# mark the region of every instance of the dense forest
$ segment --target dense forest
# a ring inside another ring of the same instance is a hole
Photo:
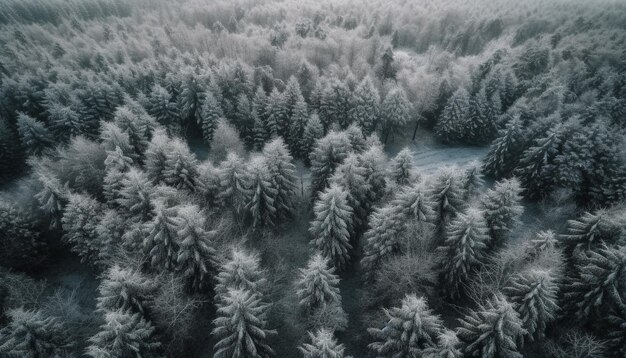
[[[313,358],[522,358],[626,358],[626,3],[622,0],[479,0],[465,1],[443,0],[0,0],[0,358],[294,357]]]

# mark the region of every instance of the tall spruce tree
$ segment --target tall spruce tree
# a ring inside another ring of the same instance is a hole
[[[352,104],[350,114],[352,123],[358,123],[362,129],[365,135],[369,135],[374,132],[379,124],[380,112],[380,96],[370,77],[366,76],[357,87],[352,98]]]
[[[300,269],[300,275],[296,283],[296,293],[299,300],[300,307],[307,312],[311,313],[320,308],[324,308],[328,305],[340,304],[341,298],[338,285],[340,280],[338,276],[334,273],[335,269],[329,266],[328,260],[320,253],[316,253],[309,261],[306,268]]]
[[[516,167],[524,148],[525,139],[524,138],[524,133],[522,129],[522,122],[516,118],[507,123],[505,129],[499,132],[499,137],[494,140],[484,161],[483,169],[486,174],[496,179],[507,178],[511,176]]]
[[[123,268],[118,265],[110,266],[100,283],[98,290],[97,304],[97,308],[103,312],[120,310],[127,312],[139,313],[145,316],[148,301],[152,299],[157,290],[157,286],[151,278],[147,277],[139,271],[127,268]]]
[[[251,159],[248,164],[246,181],[245,196],[245,209],[252,220],[252,226],[274,226],[277,211],[276,202],[278,191],[273,182],[265,158],[260,155]]]
[[[176,266],[178,246],[177,221],[178,207],[167,207],[164,203],[156,202],[153,209],[152,218],[149,222],[145,223],[145,229],[146,235],[143,244],[151,266],[158,271],[163,269],[168,270],[174,270]]]
[[[296,187],[295,166],[293,163],[293,158],[281,138],[277,138],[268,143],[264,146],[262,151],[265,161],[272,186],[276,190],[274,198],[274,204],[278,217],[283,217],[293,212],[296,198]]]
[[[53,137],[49,130],[44,125],[44,124],[25,114],[19,113],[17,117],[17,127],[20,139],[24,150],[30,154],[38,155],[54,144]]]
[[[351,145],[348,137],[345,133],[332,131],[324,137],[318,140],[315,145],[313,151],[310,155],[312,178],[312,186],[313,197],[315,197],[328,186],[330,179],[334,173],[335,169],[339,166],[344,159],[346,159],[351,151]]]
[[[411,103],[409,102],[405,92],[401,87],[395,87],[388,92],[383,101],[381,107],[381,118],[384,141],[386,143],[388,139],[389,135],[393,135],[399,131],[409,122],[411,114]]]
[[[307,332],[309,337],[310,343],[304,343],[298,348],[304,358],[344,358],[344,353],[345,349],[343,344],[339,344],[333,335],[333,331],[323,328],[313,332]]]
[[[304,130],[302,142],[302,154],[305,159],[305,162],[309,163],[309,159],[312,152],[318,139],[322,138],[324,135],[324,129],[322,124],[317,114],[312,114],[308,119]]]
[[[26,310],[23,308],[15,308],[7,312],[9,323],[4,328],[0,329],[0,355],[7,358],[16,357],[30,358],[53,357],[71,357],[71,349],[73,345],[67,331],[59,319],[45,315],[41,310]]]
[[[229,289],[245,290],[255,294],[262,295],[266,290],[267,281],[264,270],[262,269],[259,255],[255,253],[251,253],[239,248],[233,248],[228,259],[220,266],[218,275],[216,277],[216,283],[215,287],[216,297],[216,301],[218,301],[227,295]]]
[[[481,204],[491,240],[492,244],[498,244],[502,242],[517,222],[522,214],[524,209],[521,203],[521,188],[517,179],[514,178],[510,179],[505,179],[496,183],[494,188],[488,190],[483,195],[481,199]]]
[[[468,119],[470,115],[470,99],[469,94],[464,88],[460,88],[449,99],[434,129],[436,136],[446,142],[458,142],[463,140],[467,134],[465,130],[468,130]]]
[[[391,174],[394,181],[399,185],[407,185],[410,183],[413,176],[413,157],[412,153],[409,148],[404,148],[395,156],[391,164]]]
[[[206,144],[210,146],[213,140],[213,135],[219,121],[224,115],[220,104],[211,91],[207,91],[199,111],[197,118],[198,123],[202,130],[202,136]]]

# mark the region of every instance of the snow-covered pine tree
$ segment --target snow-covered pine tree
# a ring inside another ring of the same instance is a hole
[[[557,178],[555,159],[560,152],[560,147],[566,136],[568,131],[568,126],[558,123],[546,131],[545,135],[535,139],[530,147],[524,151],[515,170],[515,174],[519,179],[521,184],[524,189],[524,195],[531,199],[538,199],[544,197],[552,191],[556,184]]]
[[[600,318],[612,308],[624,309],[624,303],[626,299],[626,247],[622,246],[612,247],[604,246],[588,252],[578,265],[576,275],[569,280],[564,287],[566,303],[570,310],[581,320],[586,320],[596,313]]]
[[[254,95],[252,99],[252,108],[253,112],[256,112],[259,117],[260,121],[265,124],[267,121],[267,111],[266,113],[268,99],[267,95],[262,86],[258,86]]]
[[[101,124],[100,139],[105,150],[106,151],[113,151],[119,147],[124,155],[130,158],[135,162],[140,158],[136,155],[133,147],[131,146],[129,136],[122,129],[112,122],[105,122]]]
[[[434,224],[436,220],[435,205],[431,195],[422,183],[416,183],[410,186],[404,187],[402,191],[397,194],[393,201],[393,206],[399,211],[398,214],[402,215],[405,221],[415,223],[423,229],[430,225]]]
[[[106,311],[104,317],[105,323],[100,326],[100,331],[95,335],[89,339],[90,346],[87,349],[86,354],[92,358],[125,357],[161,357],[158,353],[161,347],[161,343],[157,340],[154,326],[148,321],[144,319],[140,313],[133,313],[120,310],[114,311]]]
[[[168,90],[158,84],[155,84],[149,96],[149,102],[148,113],[154,117],[156,121],[168,129],[169,134],[179,134],[181,129],[180,122],[180,114],[175,102],[172,100],[172,96],[168,91]]]
[[[441,265],[441,272],[442,284],[445,288],[446,293],[453,298],[459,297],[463,291],[463,286],[467,281],[472,271],[480,264],[484,262],[487,245],[489,239],[487,226],[482,212],[474,208],[470,208],[464,213],[459,213],[446,227],[446,237],[443,245],[438,248],[443,254]]]
[[[195,205],[182,205],[178,210],[178,215],[175,220],[176,224],[176,232],[179,239],[179,246],[176,267],[188,281],[191,289],[196,291],[201,289],[206,282],[210,270],[216,265],[215,254],[215,250],[212,246],[211,239],[215,233],[206,231],[205,226],[206,220],[200,208]]]
[[[267,329],[267,314],[270,306],[262,302],[260,295],[243,289],[229,289],[217,304],[217,317],[213,322],[214,327],[212,334],[218,341],[214,347],[214,358],[269,358],[276,355],[267,342],[269,337],[277,333],[273,330]]]
[[[309,163],[310,154],[312,153],[314,148],[317,141],[324,136],[324,128],[320,120],[318,115],[314,113],[308,118],[303,135],[302,144],[302,154],[305,159],[305,162]]]
[[[170,270],[174,270],[176,266],[178,246],[177,225],[177,207],[168,207],[162,203],[157,202],[154,206],[152,214],[152,220],[145,224],[145,228],[146,236],[144,240],[144,247],[149,257],[150,265],[158,271],[163,269]]]
[[[166,154],[171,151],[171,140],[164,130],[156,129],[145,152],[145,169],[151,181],[155,184],[164,183],[165,178],[166,162],[167,158]]]
[[[321,121],[326,131],[330,128],[331,124],[336,123],[343,129],[347,128],[350,124],[351,116],[350,117],[351,103],[351,94],[350,90],[345,83],[337,79],[333,79],[332,81],[327,82],[321,94],[319,115]]]
[[[240,248],[232,248],[230,257],[220,266],[218,275],[216,277],[216,284],[215,288],[216,296],[216,301],[226,296],[228,289],[240,289],[249,291],[258,294],[262,296],[266,289],[265,285],[267,281],[264,269],[262,269],[259,254],[248,252]]]
[[[523,212],[524,208],[521,204],[521,188],[519,182],[516,178],[502,180],[496,183],[493,189],[489,189],[481,196],[481,205],[491,239],[491,244],[496,245],[501,243],[518,221]]]
[[[381,105],[381,109],[380,113],[384,138],[384,142],[386,143],[390,134],[393,135],[400,130],[409,122],[411,114],[411,103],[409,102],[405,92],[401,87],[394,87],[386,95]]]
[[[153,207],[153,198],[154,188],[147,175],[142,171],[132,167],[128,172],[124,173],[121,181],[121,185],[116,202],[120,207],[127,218],[132,222],[144,222],[150,220]]]
[[[331,131],[324,137],[316,141],[315,147],[310,155],[312,181],[311,186],[313,195],[311,196],[314,198],[329,185],[329,181],[335,170],[348,156],[351,151],[351,144],[348,137],[345,133]]]
[[[395,156],[391,164],[391,175],[394,181],[399,185],[408,185],[412,180],[414,175],[413,170],[413,156],[411,151],[407,146]]]
[[[72,343],[68,334],[61,321],[53,317],[47,316],[40,310],[26,310],[23,308],[10,309],[6,314],[10,322],[4,328],[0,329],[0,356],[8,358],[14,357],[25,358],[56,357],[72,357],[71,352]]]
[[[252,113],[252,109],[251,104],[247,96],[242,93],[237,99],[234,118],[231,121],[244,140],[248,147],[252,147],[253,141],[253,135],[254,119]]]
[[[348,137],[350,141],[352,149],[354,153],[361,153],[367,149],[367,143],[360,126],[356,123],[352,123],[343,131]]]
[[[469,111],[468,116],[465,120],[464,136],[463,140],[469,143],[474,144],[489,143],[497,133],[497,129],[494,110],[490,102],[485,95],[484,91],[481,91],[470,98],[469,105]]]
[[[107,157],[104,162],[106,175],[103,180],[103,194],[109,205],[115,205],[120,197],[120,191],[122,188],[122,181],[126,172],[130,169],[133,164],[133,160],[129,157],[125,156],[120,148],[116,147],[113,151],[107,151]]]
[[[338,185],[347,195],[347,202],[352,214],[351,224],[347,227],[353,237],[362,230],[364,230],[367,224],[366,220],[370,210],[371,204],[369,197],[370,186],[365,177],[365,168],[363,168],[355,154],[350,154],[337,168],[330,181],[331,185]]]
[[[466,194],[466,199],[470,199],[474,197],[480,190],[484,185],[484,181],[483,176],[481,172],[481,168],[478,162],[474,161],[469,163],[467,168],[465,169],[464,182],[463,186]]]
[[[114,117],[114,123],[128,135],[131,146],[133,147],[135,156],[142,159],[151,139],[153,133],[156,127],[156,122],[154,118],[149,115],[140,104],[127,97],[125,105],[117,108]]]
[[[165,154],[165,160],[163,174],[164,181],[165,183],[178,189],[185,189],[191,192],[201,189],[201,184],[198,179],[198,162],[194,154],[190,152],[188,145],[180,139],[176,138],[170,141],[168,150]]]
[[[44,125],[44,124],[25,114],[19,113],[17,116],[17,127],[19,136],[24,150],[30,154],[39,155],[54,144],[53,137],[49,130]]]
[[[245,209],[251,218],[253,227],[262,226],[275,226],[274,220],[277,214],[276,199],[278,195],[278,191],[273,182],[264,156],[256,156],[249,161],[247,165],[247,175],[245,179]]]
[[[305,268],[300,269],[300,275],[296,283],[296,293],[298,297],[300,307],[306,312],[311,313],[320,308],[324,308],[328,305],[340,304],[341,298],[339,288],[339,277],[334,273],[335,269],[329,265],[328,260],[320,253],[316,253],[311,258]]]
[[[296,185],[295,166],[293,163],[293,158],[281,138],[276,138],[264,146],[262,151],[268,171],[272,185],[276,189],[276,194],[274,198],[274,206],[279,217],[290,214],[294,209],[294,201],[296,198]]]
[[[461,351],[461,343],[454,331],[445,329],[438,335],[437,340],[437,345],[434,347],[430,347],[423,350],[423,358],[462,358],[463,354]]]
[[[152,299],[158,287],[153,280],[143,274],[139,271],[127,268],[123,268],[116,264],[108,268],[98,288],[97,308],[103,312],[120,311],[139,313],[145,316],[148,301]]]
[[[314,207],[314,217],[309,230],[313,238],[312,243],[324,257],[330,261],[335,268],[342,269],[350,259],[350,251],[352,247],[350,240],[353,213],[352,209],[349,205],[347,191],[336,184],[333,184],[322,193],[321,193]]]
[[[580,218],[567,221],[567,233],[560,236],[560,242],[565,248],[566,254],[570,255],[577,250],[587,251],[592,250],[604,244],[610,245],[615,243],[622,236],[622,231],[617,223],[607,210],[600,209],[594,212],[585,212]]]
[[[383,260],[390,254],[401,249],[400,236],[406,226],[406,222],[404,217],[394,205],[387,205],[383,207],[375,210],[369,217],[369,228],[364,235],[366,242],[364,249],[364,255],[360,263],[368,278],[372,278],[375,271],[380,265]]]
[[[50,220],[49,228],[54,229],[60,227],[63,210],[67,196],[68,188],[62,185],[55,175],[51,173],[39,171],[37,177],[43,188],[35,196],[40,205],[40,208]]]
[[[514,118],[506,124],[505,129],[499,132],[499,137],[494,140],[484,160],[483,170],[487,175],[496,179],[507,178],[511,176],[516,167],[524,148],[525,141],[522,127],[522,123],[518,118]]]
[[[608,342],[616,351],[623,355],[626,354],[626,312],[623,311],[619,312],[613,313],[608,316],[607,321],[609,325],[607,337],[608,338]]]
[[[455,168],[448,168],[439,171],[436,176],[430,188],[435,205],[435,210],[437,214],[437,224],[445,226],[457,213],[462,211],[466,204],[465,202],[464,179],[461,172]]]
[[[279,92],[277,88],[274,88],[268,97],[265,110],[266,112],[266,130],[270,137],[279,136],[287,137],[289,129],[289,117],[287,105],[283,93]]]
[[[247,165],[236,153],[230,152],[227,157],[220,165],[220,185],[221,191],[218,198],[224,203],[232,207],[236,214],[241,214],[245,204],[246,189]]]
[[[266,124],[262,121],[261,117],[257,114],[256,110],[253,110],[252,114],[254,122],[253,133],[253,143],[254,141],[253,150],[261,150],[269,138],[269,136],[266,130]]]
[[[470,100],[469,93],[463,88],[459,88],[448,101],[440,117],[438,118],[437,123],[434,129],[435,135],[444,141],[450,143],[461,141],[466,138],[468,127],[468,120],[470,113]]]
[[[307,332],[311,343],[304,343],[298,348],[304,358],[344,358],[345,348],[343,344],[339,344],[335,338],[333,333],[330,329],[322,328],[314,332]]]
[[[218,101],[213,94],[212,91],[206,91],[200,110],[197,117],[198,124],[202,130],[202,134],[205,144],[210,146],[213,140],[213,134],[217,126],[218,120],[224,116],[222,109]]]
[[[299,99],[295,104],[292,111],[290,119],[290,131],[288,139],[289,147],[294,156],[301,158],[305,158],[308,154],[305,150],[303,144],[305,129],[308,123],[309,115],[307,105],[304,99]]]
[[[102,205],[96,200],[86,195],[70,193],[68,196],[68,202],[65,208],[62,219],[62,226],[64,233],[63,238],[70,246],[72,251],[76,253],[81,259],[81,261],[97,266],[103,264],[104,257],[102,257],[106,243],[101,242],[96,229],[103,210]]]
[[[516,343],[526,332],[522,326],[523,323],[518,314],[510,303],[502,296],[499,295],[494,297],[476,309],[469,312],[464,318],[460,319],[461,326],[457,330],[457,334],[464,345],[463,351],[466,356],[479,356],[485,358],[523,358],[522,354],[519,353]]]
[[[187,71],[182,74],[182,79],[181,84],[182,90],[177,99],[181,122],[184,128],[188,126],[190,122],[197,122],[200,118],[200,110],[206,87],[204,83],[205,79],[204,76],[199,76],[191,71]]]
[[[49,129],[59,141],[64,141],[74,136],[83,135],[85,131],[84,124],[79,115],[75,110],[68,106],[65,106],[58,103],[50,103],[47,107]]]
[[[532,260],[538,256],[543,252],[553,249],[557,246],[558,242],[555,233],[551,230],[546,230],[544,231],[540,231],[535,234],[533,238],[528,241],[528,245],[526,249],[526,256],[528,260]]]
[[[505,287],[504,291],[518,313],[523,323],[522,325],[526,332],[526,336],[532,341],[535,339],[542,339],[545,335],[546,325],[555,319],[559,307],[557,301],[558,285],[553,273],[549,270],[543,269],[532,269],[521,273],[512,278],[509,286]]]
[[[389,310],[385,309],[384,312],[388,320],[382,329],[374,328],[368,329],[369,334],[374,338],[374,342],[368,345],[369,349],[375,352],[376,356],[381,357],[420,357],[425,349],[435,347],[437,338],[444,329],[441,319],[429,309],[426,301],[423,297],[419,298],[414,294],[408,294],[402,299],[400,307],[394,307]]]
[[[382,199],[385,194],[387,185],[387,170],[389,161],[385,153],[382,145],[375,134],[366,139],[366,146],[368,149],[358,155],[359,165],[365,169],[365,177],[369,187],[368,200],[372,204],[381,199]]]
[[[358,123],[362,129],[365,135],[369,135],[375,131],[379,123],[380,109],[380,96],[370,77],[366,76],[360,83],[355,90],[352,99],[352,104],[350,114],[352,123]]]

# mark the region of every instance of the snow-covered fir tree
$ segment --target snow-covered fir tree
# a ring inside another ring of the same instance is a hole
[[[469,111],[468,116],[465,120],[464,129],[464,136],[463,140],[469,143],[475,144],[484,143],[489,143],[497,133],[497,128],[495,118],[495,112],[490,102],[485,95],[484,91],[480,91],[480,92],[471,97],[469,104]]]
[[[350,208],[352,214],[351,225],[348,226],[350,233],[353,237],[362,230],[364,230],[367,224],[366,220],[370,210],[371,205],[370,194],[370,186],[365,177],[365,168],[361,164],[355,154],[350,154],[336,170],[330,181],[331,185],[338,185],[347,194],[347,203]]]
[[[462,358],[463,354],[461,351],[461,343],[455,332],[451,330],[443,329],[443,331],[438,335],[437,340],[437,345],[434,347],[430,347],[423,350],[423,358]]]
[[[170,134],[179,134],[181,129],[180,124],[180,114],[175,102],[172,100],[172,96],[168,91],[168,90],[157,84],[152,89],[149,100],[148,109],[148,113],[154,117],[158,123],[167,128]]]
[[[205,229],[206,220],[202,211],[195,205],[182,205],[178,210],[178,215],[175,220],[179,246],[176,265],[177,268],[187,280],[192,290],[200,290],[207,282],[208,273],[216,266],[215,250],[212,245],[211,239],[216,234],[213,232],[207,232]]]
[[[21,143],[25,151],[26,151],[30,154],[38,155],[54,144],[53,137],[49,130],[44,125],[44,124],[29,116],[23,113],[19,113],[17,117],[17,127]]]
[[[52,103],[47,107],[49,126],[50,130],[58,140],[63,141],[75,136],[77,136],[85,133],[86,128],[78,113],[73,108],[57,103]]]
[[[227,205],[229,205],[237,214],[241,214],[245,205],[246,189],[247,166],[245,162],[235,153],[232,152],[228,154],[226,159],[220,165],[220,172],[219,177],[221,191],[218,198]]]
[[[316,143],[312,153],[310,154],[312,183],[311,186],[314,198],[329,185],[329,181],[335,170],[348,156],[351,150],[351,145],[349,139],[345,133],[331,131],[324,137],[316,141]]]
[[[262,151],[265,163],[273,187],[276,191],[274,199],[274,206],[276,209],[278,217],[283,217],[291,213],[294,209],[294,205],[296,197],[296,187],[295,166],[293,163],[293,158],[281,138],[276,138],[264,146]]]
[[[165,160],[163,174],[163,178],[165,183],[178,189],[185,189],[192,192],[201,189],[201,184],[198,180],[198,162],[194,154],[190,152],[188,145],[180,139],[172,139],[169,145],[169,151],[165,153]]]
[[[265,277],[265,272],[261,266],[259,254],[248,252],[243,249],[237,248],[233,248],[230,253],[230,257],[220,266],[216,279],[215,292],[217,301],[226,296],[229,289],[245,290],[255,294],[259,294],[260,298],[266,290],[267,279]]]
[[[308,119],[304,130],[302,142],[302,154],[305,159],[305,162],[309,163],[309,157],[313,150],[317,141],[324,136],[324,128],[322,123],[320,120],[318,115],[314,113]]]
[[[284,95],[275,88],[274,87],[267,100],[265,111],[267,120],[266,121],[266,130],[270,137],[279,136],[287,137],[288,133],[289,115],[287,106]]]
[[[360,83],[355,90],[352,99],[352,104],[350,114],[352,123],[358,123],[363,130],[364,134],[368,135],[375,131],[379,124],[380,112],[380,96],[370,77],[366,76]]]
[[[420,183],[416,183],[405,188],[397,194],[393,201],[394,206],[400,215],[404,216],[404,219],[413,223],[424,229],[426,226],[430,226],[436,222],[436,214],[434,210],[435,206],[432,196],[426,188],[424,184]]]
[[[459,320],[461,325],[457,330],[457,334],[463,343],[463,351],[466,356],[478,356],[486,358],[523,358],[516,343],[526,333],[522,321],[512,305],[502,296],[499,295],[494,297],[470,312]]]
[[[27,310],[23,308],[10,309],[6,314],[10,322],[4,328],[0,329],[0,355],[7,358],[16,357],[30,358],[51,357],[73,357],[70,349],[73,345],[67,330],[60,319],[46,315],[42,310]]]
[[[210,146],[213,140],[213,134],[218,122],[224,115],[221,106],[211,91],[206,91],[197,118],[198,123],[202,130],[202,136],[206,144]]]
[[[340,304],[341,300],[339,289],[339,277],[334,273],[335,269],[329,265],[328,260],[320,253],[316,253],[311,258],[305,268],[300,269],[300,275],[296,282],[296,292],[299,302],[299,306],[305,311],[310,313],[320,308],[323,308],[329,305],[335,305]]]
[[[522,214],[524,209],[521,203],[521,188],[518,180],[514,178],[502,180],[496,183],[493,189],[489,189],[481,196],[481,205],[492,242],[494,245],[502,242],[518,221]]]
[[[245,209],[252,221],[252,226],[274,226],[277,211],[276,202],[278,191],[273,182],[264,156],[257,156],[248,161],[247,168],[246,187],[244,191],[245,195]]]
[[[328,129],[333,123],[337,123],[343,129],[347,128],[350,124],[351,94],[350,90],[344,82],[337,79],[335,79],[327,83],[321,94],[319,115],[322,123],[325,129]]]
[[[122,176],[120,188],[117,197],[116,201],[122,209],[125,215],[133,222],[143,222],[149,220],[151,217],[153,206],[153,197],[154,189],[152,184],[149,180],[147,175],[142,171],[135,168],[132,168]]]
[[[348,193],[338,185],[333,184],[320,195],[314,206],[314,218],[311,223],[309,231],[313,238],[312,243],[322,255],[326,258],[337,268],[344,268],[347,263],[350,259],[350,251],[352,247],[350,243],[350,233],[352,226],[353,211],[348,202]]]
[[[139,160],[139,156],[135,154],[134,148],[131,145],[129,135],[125,132],[113,122],[106,122],[101,125],[100,138],[102,145],[106,151],[113,151],[117,148],[120,148],[123,154],[135,161]]]
[[[35,196],[40,206],[40,209],[50,218],[50,228],[53,229],[60,227],[63,208],[65,204],[68,191],[67,186],[63,186],[59,180],[51,173],[39,172],[37,177],[43,188]]]
[[[122,311],[135,313],[146,314],[146,307],[148,302],[156,292],[157,286],[153,280],[143,274],[139,271],[133,269],[120,267],[119,265],[112,265],[106,272],[98,287],[97,308],[103,312],[116,311]]]
[[[399,185],[408,185],[413,178],[413,154],[409,148],[404,148],[395,156],[391,164],[391,175],[394,181]]]
[[[442,286],[445,287],[445,290],[452,298],[459,297],[463,290],[463,285],[468,282],[469,277],[471,273],[479,264],[484,263],[487,245],[489,238],[488,231],[483,214],[480,210],[473,208],[469,208],[466,212],[458,214],[446,227],[445,241],[439,249],[443,254],[441,265]]]
[[[165,183],[165,177],[167,156],[171,151],[171,140],[164,130],[156,129],[145,152],[145,169],[151,181],[156,184]]]
[[[367,143],[360,126],[355,123],[350,124],[343,132],[347,135],[350,141],[352,149],[354,153],[361,153],[367,149]]]
[[[86,354],[92,358],[123,357],[160,357],[159,352],[162,344],[156,338],[155,327],[148,321],[144,319],[140,313],[133,313],[120,310],[114,311],[106,311],[104,318],[105,323],[100,326],[100,331],[88,340],[90,344],[87,349]]]
[[[173,270],[176,266],[178,246],[177,225],[178,207],[168,207],[163,203],[157,203],[154,206],[151,220],[145,224],[145,229],[146,235],[143,243],[145,250],[149,257],[150,265],[157,270]]]
[[[68,195],[68,202],[65,208],[62,219],[62,226],[64,234],[63,238],[70,246],[71,250],[79,256],[82,261],[96,266],[102,264],[106,258],[102,256],[104,254],[106,242],[101,242],[96,229],[103,210],[102,204],[87,195],[72,193]]]
[[[395,87],[389,91],[382,102],[380,112],[382,128],[385,143],[387,142],[389,135],[393,135],[406,125],[409,122],[411,114],[411,104],[408,100],[405,91],[400,87]]]
[[[401,244],[399,241],[401,235],[405,228],[406,224],[405,217],[399,213],[399,211],[394,205],[389,205],[377,209],[369,216],[369,229],[365,232],[364,237],[366,241],[364,252],[361,264],[367,276],[371,278],[376,269],[380,266],[382,261],[389,255],[400,250]]]
[[[468,92],[463,88],[459,88],[448,101],[434,129],[437,136],[446,142],[458,142],[463,140],[466,138],[468,127],[468,120],[470,113],[470,97]]]
[[[292,111],[290,119],[290,130],[288,144],[289,142],[289,147],[294,156],[301,158],[308,156],[308,153],[303,145],[304,133],[308,122],[309,116],[306,102],[301,97],[295,104]]]
[[[251,104],[247,96],[243,93],[238,96],[236,103],[235,115],[232,121],[231,121],[237,130],[240,134],[245,143],[250,147],[252,146],[253,136],[254,119],[252,115],[252,109]]]
[[[525,138],[522,128],[522,123],[518,118],[514,118],[506,124],[505,129],[501,130],[498,137],[493,141],[484,161],[483,169],[486,174],[496,179],[507,178],[511,176],[515,168],[524,149]]]
[[[128,135],[131,146],[133,147],[135,156],[142,158],[147,148],[153,133],[156,127],[156,120],[148,114],[139,103],[127,98],[125,101],[125,105],[117,108],[114,117],[114,123]]]
[[[615,219],[605,210],[600,209],[592,213],[588,212],[583,213],[578,219],[568,220],[567,225],[567,230],[565,234],[560,235],[560,242],[566,248],[566,253],[570,254],[577,250],[588,251],[600,247],[604,244],[612,245],[622,236],[622,231]]]
[[[267,328],[267,314],[270,307],[262,301],[258,294],[242,289],[234,289],[230,288],[218,303],[217,318],[213,320],[214,327],[212,334],[217,341],[214,347],[214,357],[219,358],[269,358],[275,355],[268,342],[270,336],[276,334],[276,331]]]
[[[480,166],[477,162],[471,162],[465,170],[464,181],[464,188],[467,200],[473,198],[480,190],[484,185],[484,181]]]
[[[423,297],[419,298],[414,294],[410,294],[403,297],[400,307],[394,307],[390,309],[385,309],[384,312],[388,320],[381,329],[375,328],[368,329],[369,334],[374,338],[374,342],[368,345],[369,349],[375,352],[378,357],[404,357],[421,356],[426,349],[435,347],[437,338],[444,329],[442,321],[428,306],[426,301]]]
[[[556,315],[559,307],[557,301],[558,283],[553,272],[543,269],[533,269],[517,275],[512,279],[509,286],[505,287],[504,291],[518,313],[523,323],[523,327],[526,331],[526,335],[531,341],[535,339],[542,339],[545,335],[546,326],[556,319]]]
[[[432,197],[435,203],[435,209],[438,217],[437,222],[442,225],[446,225],[450,219],[463,210],[465,206],[465,192],[464,187],[465,181],[461,173],[453,167],[449,169],[444,169],[437,173],[433,183],[430,184],[430,189],[432,193]]]
[[[537,257],[542,253],[553,249],[557,246],[558,242],[557,237],[552,230],[543,230],[536,233],[528,242],[527,247],[525,253],[527,258],[531,260]]]
[[[298,348],[304,358],[344,358],[345,346],[338,343],[332,331],[324,328],[323,328],[313,332],[308,332],[307,331],[310,343],[304,343]]]

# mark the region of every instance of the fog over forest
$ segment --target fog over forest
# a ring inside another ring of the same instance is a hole
[[[569,358],[626,358],[626,0],[0,0],[0,358]]]

